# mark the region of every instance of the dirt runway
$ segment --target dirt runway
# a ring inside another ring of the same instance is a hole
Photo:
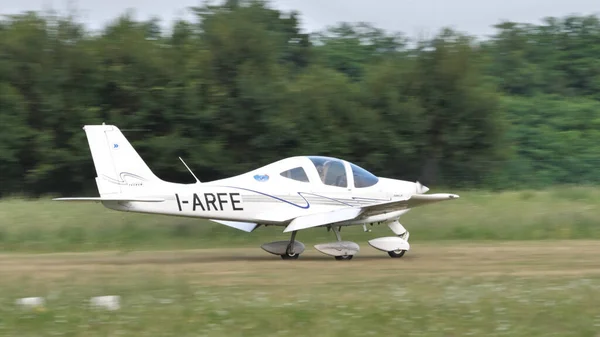
[[[307,276],[307,282],[330,282],[336,278],[361,275],[360,280],[404,276],[419,277],[432,275],[443,276],[479,276],[483,277],[520,276],[534,277],[553,276],[585,276],[600,275],[600,241],[549,241],[545,242],[469,243],[450,242],[438,243],[413,243],[412,248],[402,259],[391,259],[387,254],[363,245],[359,254],[351,261],[337,261],[316,251],[311,247],[296,261],[283,261],[279,257],[266,253],[259,248],[207,249],[176,251],[106,252],[48,254],[0,254],[0,265],[5,282],[15,278],[30,277],[45,279],[63,278],[76,274],[81,281],[87,277],[125,275],[133,273],[158,273],[166,275],[189,276],[206,282],[218,284],[279,283],[291,282],[303,274]]]

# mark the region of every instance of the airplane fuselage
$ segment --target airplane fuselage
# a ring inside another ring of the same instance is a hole
[[[262,224],[269,224],[279,222],[268,218],[279,218],[283,214],[291,218],[299,216],[336,210],[342,208],[362,206],[393,200],[395,195],[400,198],[404,194],[396,189],[396,193],[381,191],[378,187],[361,194],[351,190],[339,190],[327,191],[327,188],[317,189],[300,189],[292,191],[284,188],[268,188],[270,184],[266,183],[262,186],[235,187],[212,183],[186,184],[174,184],[154,186],[142,183],[130,184],[141,190],[138,194],[166,200],[159,203],[103,201],[104,205],[109,208],[122,211],[158,214],[235,221],[254,222]],[[413,183],[405,182],[408,188]],[[244,176],[238,179],[243,180]]]

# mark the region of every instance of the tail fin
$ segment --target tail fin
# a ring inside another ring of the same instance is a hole
[[[127,194],[131,189],[143,187],[154,182],[162,182],[149,168],[122,133],[115,125],[102,125],[87,125],[83,128],[86,134],[95,168],[97,174],[96,181],[100,197],[111,196],[124,193]]]

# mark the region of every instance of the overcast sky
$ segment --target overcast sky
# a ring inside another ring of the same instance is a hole
[[[441,27],[450,26],[459,30],[483,37],[493,32],[492,25],[503,20],[536,23],[542,18],[548,16],[564,16],[570,14],[600,14],[600,0],[370,0],[271,0],[272,5],[282,10],[297,10],[301,13],[302,27],[307,31],[315,31],[342,21],[356,22],[361,21],[369,22],[385,30],[402,32],[412,37],[423,33],[429,35],[435,34]],[[202,0],[22,0],[0,0],[0,14],[13,14],[28,10],[36,10],[53,9],[63,13],[71,2],[80,14],[80,20],[93,29],[101,28],[105,23],[130,9],[135,11],[137,19],[143,20],[153,16],[159,16],[166,24],[179,17],[190,18],[186,8],[200,4]]]

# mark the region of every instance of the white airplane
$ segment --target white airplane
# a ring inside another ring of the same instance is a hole
[[[52,199],[63,201],[91,201],[100,202],[107,208],[120,211],[191,217],[206,219],[250,233],[260,226],[283,226],[285,233],[291,233],[290,240],[272,242],[262,245],[263,249],[284,259],[297,259],[305,249],[305,245],[296,239],[296,233],[301,230],[318,227],[334,231],[337,241],[313,246],[320,252],[340,260],[349,260],[360,251],[359,245],[349,241],[342,241],[340,232],[343,226],[361,225],[367,232],[367,225],[386,224],[396,235],[369,240],[369,244],[376,249],[387,252],[390,257],[402,257],[410,248],[408,241],[409,233],[397,220],[411,208],[432,203],[460,198],[454,194],[425,194],[429,189],[419,183],[378,177],[358,166],[340,159],[320,156],[299,156],[283,159],[243,174],[224,179],[201,183],[185,163],[181,160],[197,182],[189,184],[172,183],[161,180],[150,169],[116,126],[102,124],[84,126],[97,176],[96,181],[100,197],[58,198]]]

